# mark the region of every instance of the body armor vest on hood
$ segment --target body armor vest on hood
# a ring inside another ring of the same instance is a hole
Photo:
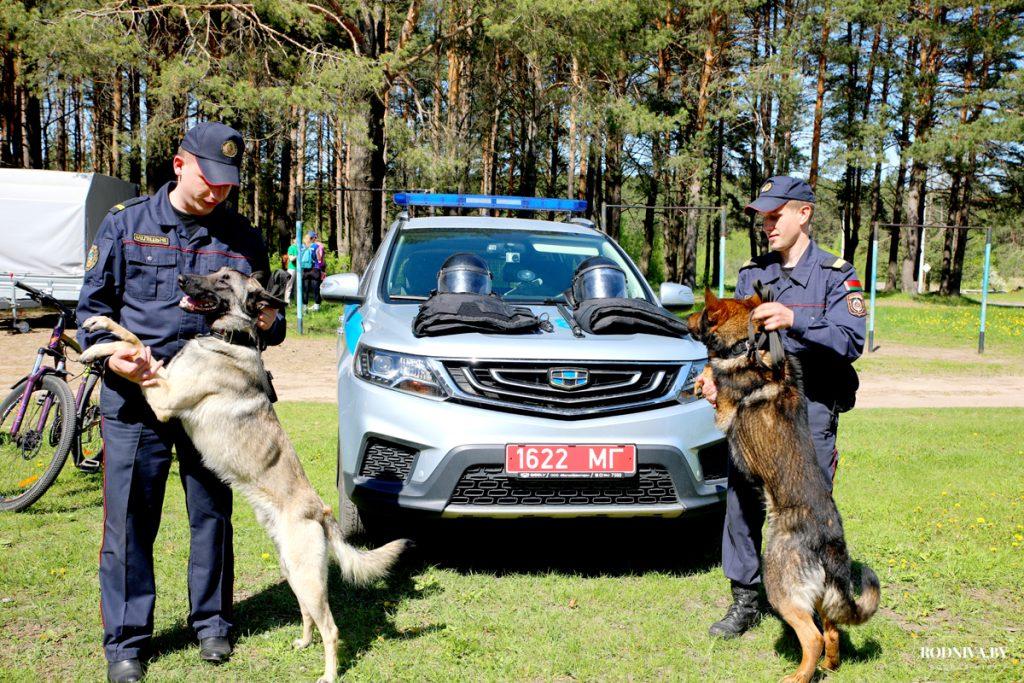
[[[551,331],[552,327],[550,323],[535,316],[528,308],[512,307],[497,296],[466,293],[440,293],[434,292],[421,306],[412,326],[415,337],[437,336],[466,333],[529,334],[539,330]]]
[[[587,300],[579,303],[573,311],[573,316],[584,331],[591,334],[650,334],[682,338],[688,334],[688,330],[684,322],[659,307],[641,299],[613,298]]]

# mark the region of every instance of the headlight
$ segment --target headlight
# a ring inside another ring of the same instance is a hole
[[[399,391],[438,400],[445,400],[449,396],[443,385],[425,358],[388,351],[379,350],[364,346],[359,348],[356,358],[355,369],[356,376],[366,381]]]
[[[694,395],[694,388],[696,379],[703,371],[707,364],[707,359],[691,362],[688,369],[686,371],[686,375],[676,399],[681,403],[686,404],[697,400],[700,398]]]

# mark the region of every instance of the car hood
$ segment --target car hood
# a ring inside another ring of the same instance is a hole
[[[353,350],[357,342],[388,350],[438,358],[478,358],[541,360],[673,361],[700,360],[708,357],[704,345],[688,337],[683,339],[649,334],[610,335],[587,335],[583,338],[575,338],[572,331],[555,306],[529,306],[534,314],[549,319],[554,327],[552,332],[510,335],[473,333],[417,338],[412,334],[412,322],[420,307],[415,304],[379,304],[372,306],[363,306],[351,316],[345,326],[348,346]]]

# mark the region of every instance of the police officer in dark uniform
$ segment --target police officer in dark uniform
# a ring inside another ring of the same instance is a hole
[[[86,273],[77,311],[79,323],[94,315],[107,315],[137,335],[147,348],[141,359],[132,359],[130,350],[109,357],[101,397],[105,446],[104,523],[99,572],[105,653],[110,681],[138,681],[143,675],[140,659],[152,636],[155,595],[153,551],[173,449],[177,455],[190,524],[191,540],[188,574],[190,609],[188,621],[200,639],[200,657],[214,663],[226,661],[232,649],[227,637],[232,626],[233,561],[230,488],[205,468],[179,421],[158,423],[138,387],[152,381],[155,371],[195,336],[210,333],[204,317],[178,307],[183,295],[177,284],[179,274],[208,274],[226,265],[247,274],[270,273],[266,245],[247,220],[223,204],[232,187],[237,186],[244,144],[240,133],[222,123],[201,123],[187,132],[173,161],[176,179],[154,193],[117,205],[106,216],[88,253]],[[286,332],[282,313],[266,308],[256,322],[263,344],[280,344]],[[109,332],[80,333],[83,348],[112,338]]]
[[[858,383],[852,364],[862,353],[865,337],[865,308],[861,285],[851,264],[822,249],[808,236],[816,198],[807,182],[785,176],[775,176],[764,183],[757,199],[745,208],[762,216],[770,252],[745,263],[740,270],[736,290],[737,299],[752,296],[757,280],[773,289],[777,300],[760,305],[752,315],[770,330],[780,330],[787,353],[796,357],[802,366],[809,422],[818,462],[831,488],[837,464],[836,437],[839,413],[852,408]],[[741,635],[759,619],[758,586],[761,582],[760,555],[765,511],[761,487],[730,466],[722,553],[724,574],[731,580],[734,601],[724,618],[710,626],[711,635],[728,638]],[[704,380],[702,391],[713,404],[717,391],[712,382]]]

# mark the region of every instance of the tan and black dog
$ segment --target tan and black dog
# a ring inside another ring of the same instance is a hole
[[[310,645],[314,623],[320,632],[325,648],[325,671],[319,682],[335,681],[337,673],[338,630],[328,604],[328,561],[333,556],[347,580],[361,585],[386,574],[409,542],[401,539],[370,551],[360,551],[345,542],[339,522],[308,481],[296,452],[278,420],[268,394],[269,384],[257,344],[255,322],[259,309],[267,305],[283,309],[284,303],[264,290],[256,279],[225,267],[207,276],[179,275],[179,282],[185,293],[180,307],[207,315],[213,334],[190,340],[166,367],[159,369],[157,382],[141,389],[158,420],[180,419],[207,467],[250,501],[259,522],[266,528],[278,550],[281,570],[298,600],[303,622],[302,636],[293,643],[297,649]],[[83,322],[85,330],[105,329],[121,340],[94,344],[81,355],[83,364],[110,355],[121,347],[141,353],[143,346],[135,335],[106,316],[96,316]]]
[[[861,567],[860,596],[855,596],[850,559],[844,537],[841,517],[816,459],[810,432],[798,360],[782,355],[780,343],[775,358],[756,341],[750,314],[762,301],[758,295],[742,300],[716,298],[710,290],[705,293],[705,309],[688,317],[690,333],[707,345],[710,361],[708,368],[718,389],[715,423],[727,436],[734,465],[755,482],[762,483],[766,502],[768,530],[763,558],[764,585],[772,607],[796,632],[803,651],[799,669],[785,681],[810,681],[824,649],[826,669],[835,669],[839,663],[839,624],[862,624],[877,611],[881,589],[876,575],[867,565]],[[824,634],[814,623],[814,613],[819,614]]]

